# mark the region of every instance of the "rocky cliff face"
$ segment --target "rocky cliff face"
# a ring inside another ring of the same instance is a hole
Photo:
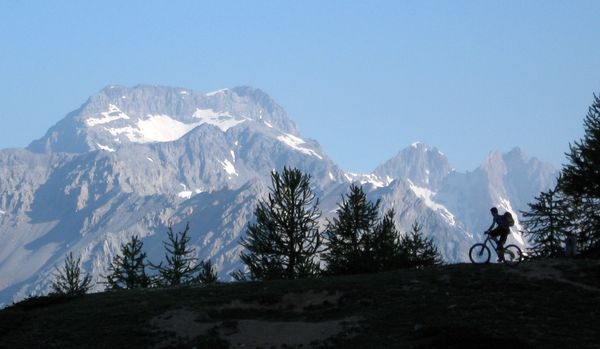
[[[412,145],[368,175],[347,174],[327,156],[316,141],[305,139],[281,107],[262,91],[249,87],[226,89],[206,94],[182,88],[147,86],[126,87],[109,86],[90,98],[78,109],[73,111],[27,148],[0,151],[0,303],[47,291],[55,267],[70,251],[82,256],[85,268],[100,282],[109,262],[131,235],[140,235],[151,261],[158,262],[163,256],[162,243],[168,225],[181,230],[188,221],[192,228],[192,242],[200,259],[211,258],[225,280],[229,272],[239,267],[239,240],[259,200],[268,193],[271,171],[288,166],[297,167],[312,175],[312,182],[321,201],[323,220],[332,215],[338,201],[353,181],[362,183],[373,200],[382,199],[382,209],[395,208],[400,229],[407,232],[414,221],[422,223],[425,233],[434,238],[447,261],[465,260],[468,246],[476,240],[472,235],[486,226],[489,206],[496,205],[514,211],[519,210],[540,191],[553,183],[555,173],[552,168],[515,150],[507,154],[493,154],[475,171],[463,174],[453,171],[446,157],[436,149],[423,144]]]
[[[376,168],[373,173],[379,177],[387,180],[400,178],[409,180],[414,184],[420,187],[425,187],[435,189],[439,188],[443,179],[453,170],[446,156],[437,149],[420,142],[417,142],[402,150],[394,157]]]

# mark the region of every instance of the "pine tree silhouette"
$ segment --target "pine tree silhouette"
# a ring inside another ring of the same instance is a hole
[[[590,107],[584,121],[584,136],[580,141],[570,145],[570,150],[567,154],[568,164],[563,167],[562,174],[561,189],[568,195],[577,197],[581,204],[580,209],[581,215],[582,231],[579,237],[581,245],[587,250],[595,250],[596,255],[600,256],[600,98],[594,94],[594,101]]]
[[[335,217],[327,223],[326,234],[326,251],[323,258],[327,265],[327,273],[336,275],[369,272],[375,267],[372,263],[374,256],[369,249],[373,243],[373,230],[378,222],[379,200],[373,203],[368,200],[362,186],[352,184],[349,189],[350,193],[342,197],[342,202],[338,204]]]
[[[120,254],[114,257],[109,269],[109,274],[106,278],[107,289],[123,289],[144,288],[149,286],[150,280],[145,271],[146,263],[146,253],[142,252],[143,244],[137,236],[133,236],[130,241],[125,244],[121,244]]]
[[[374,229],[372,238],[369,241],[369,250],[372,257],[372,264],[374,267],[374,271],[387,271],[405,267],[409,265],[408,253],[402,248],[400,236],[394,221],[395,211],[391,209],[386,212],[380,223]]]
[[[55,278],[51,285],[52,290],[51,294],[62,295],[84,295],[91,287],[91,276],[84,273],[83,272],[80,265],[81,258],[79,257],[75,259],[72,252],[70,252],[65,259],[63,268],[61,269],[56,268]]]
[[[563,194],[556,188],[541,193],[536,197],[534,202],[528,204],[530,210],[522,212],[523,218],[524,234],[532,244],[529,250],[532,256],[541,257],[555,257],[563,254],[562,242],[563,242],[569,229],[567,201]]]
[[[193,281],[195,277],[195,273],[200,269],[201,265],[197,263],[197,258],[193,256],[194,250],[189,247],[190,236],[189,235],[190,227],[188,222],[184,231],[176,234],[173,231],[172,226],[169,226],[167,231],[168,241],[163,242],[166,251],[165,256],[166,263],[164,267],[162,262],[158,265],[151,266],[159,272],[158,280],[158,284],[164,286],[175,286]]]
[[[318,201],[310,186],[310,175],[304,174],[298,169],[284,168],[282,173],[273,172],[271,176],[272,186],[267,199],[259,202],[255,210],[256,222],[249,224],[246,236],[242,238],[240,243],[247,250],[241,253],[241,259],[248,269],[248,274],[240,271],[232,274],[236,279],[257,279],[261,280],[280,279],[290,279],[312,277],[319,274],[320,268],[317,256],[321,243],[321,236],[317,221],[320,216]]]
[[[200,262],[200,266],[199,271],[197,278],[197,282],[201,284],[210,284],[214,283],[218,281],[218,275],[210,259],[209,260]]]
[[[439,265],[443,263],[443,260],[432,238],[425,238],[424,239],[421,226],[417,222],[413,223],[411,232],[403,236],[402,237],[400,243],[401,247],[407,255],[409,267],[421,267],[435,265]]]

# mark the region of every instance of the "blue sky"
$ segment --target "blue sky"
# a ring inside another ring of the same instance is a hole
[[[251,85],[263,89],[282,105],[298,124],[304,137],[318,140],[330,156],[346,170],[366,173],[417,139],[439,148],[458,170],[472,170],[492,150],[507,151],[516,146],[541,159],[560,165],[570,142],[583,136],[582,122],[594,93],[600,93],[599,1],[215,1],[9,1],[0,1],[0,148],[23,147],[104,86],[114,84],[131,86],[141,83],[181,86],[207,92],[225,87]]]

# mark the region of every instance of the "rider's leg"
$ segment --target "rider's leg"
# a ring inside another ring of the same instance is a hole
[[[502,235],[499,228],[495,228],[489,232],[489,236],[497,243],[498,243],[498,236]]]
[[[508,235],[508,233],[504,232],[500,234],[500,238],[498,241],[497,248],[499,262],[500,261],[504,259],[504,243],[506,242]]]

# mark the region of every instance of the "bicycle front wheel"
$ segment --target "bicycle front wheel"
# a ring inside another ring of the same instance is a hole
[[[522,257],[523,258],[521,249],[517,246],[513,244],[505,246],[504,251],[504,262],[505,264],[510,266],[514,266],[518,264],[522,261]]]
[[[469,251],[469,257],[472,263],[477,264],[481,264],[488,263],[490,259],[491,255],[491,253],[489,249],[486,245],[481,243],[477,243],[472,246]]]

